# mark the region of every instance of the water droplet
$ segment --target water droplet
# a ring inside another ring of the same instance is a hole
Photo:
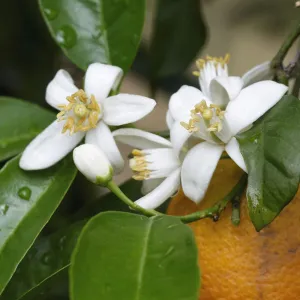
[[[23,199],[26,200],[30,200],[31,194],[32,193],[30,189],[27,187],[25,186],[21,188],[18,191],[18,196]]]
[[[65,242],[67,238],[68,237],[64,236],[60,238],[59,241],[59,247],[61,251],[63,251],[65,244]]]
[[[8,211],[9,207],[7,204],[4,204],[0,205],[0,215],[6,215],[7,211]]]
[[[54,20],[58,15],[58,11],[55,10],[50,8],[46,8],[45,7],[44,12],[46,16],[49,20]]]
[[[51,263],[51,255],[50,255],[47,253],[42,256],[42,260],[43,264],[48,265]]]
[[[174,246],[170,246],[164,255],[164,257],[168,257],[170,255],[174,252],[175,248]]]
[[[59,44],[60,45],[66,48],[71,48],[75,45],[77,40],[77,36],[75,31],[71,26],[67,25],[66,25],[62,27],[56,32],[56,39]]]

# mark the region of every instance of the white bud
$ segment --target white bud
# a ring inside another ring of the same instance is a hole
[[[113,173],[113,169],[109,161],[106,156],[100,148],[94,145],[90,144],[83,144],[83,145],[76,147],[73,152],[73,159],[76,166],[81,173],[90,181],[96,184],[105,186],[112,179]]]

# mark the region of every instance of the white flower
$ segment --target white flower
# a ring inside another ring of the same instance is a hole
[[[198,73],[201,90],[188,86],[181,87],[177,93],[173,94],[170,100],[168,122],[172,127],[170,133],[176,153],[178,153],[189,137],[193,136],[203,141],[190,150],[183,161],[181,175],[181,180],[184,194],[196,203],[203,199],[221,154],[225,150],[228,154],[243,170],[247,172],[244,160],[240,152],[238,142],[234,136],[240,132],[248,129],[254,122],[279,101],[286,92],[288,87],[269,80],[258,82],[246,87],[243,78],[248,82],[264,77],[259,70],[264,71],[269,67],[268,62],[244,74],[244,78],[228,76],[227,62],[229,57],[215,58],[209,57],[205,60],[199,60],[197,64],[199,69]],[[265,72],[265,76],[269,75]]]
[[[116,90],[123,74],[122,70],[117,67],[98,63],[94,63],[89,66],[86,73],[84,85],[85,91],[79,90],[75,85],[69,73],[63,70],[58,71],[54,78],[49,84],[46,91],[46,100],[50,105],[59,110],[58,119],[51,124],[28,145],[23,154],[20,161],[20,167],[25,170],[35,170],[47,168],[55,164],[65,156],[86,136],[85,141],[90,144],[94,144],[101,148],[106,155],[113,166],[116,173],[123,169],[124,162],[114,140],[108,125],[116,126],[126,124],[137,121],[152,111],[155,105],[155,101],[145,97],[134,95],[124,94],[108,97],[111,90]]]
[[[134,173],[133,178],[137,180],[143,180],[143,184],[142,191],[145,196],[136,201],[137,204],[142,207],[148,209],[153,209],[159,206],[176,192],[180,185],[180,181],[181,159],[184,154],[182,151],[179,156],[176,154],[170,141],[157,135],[138,129],[125,129],[114,130],[113,135],[116,140],[137,148],[142,150],[132,150],[133,157],[130,161],[130,166]]]
[[[113,170],[111,165],[109,161],[104,153],[100,148],[95,145],[89,144],[85,144],[79,146],[74,149],[73,154],[73,159],[76,166],[81,173],[90,181],[96,184],[101,185],[106,185],[112,178],[113,174]]]

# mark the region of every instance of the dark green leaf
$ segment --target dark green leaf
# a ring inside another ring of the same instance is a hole
[[[7,159],[21,152],[30,141],[51,122],[54,120],[54,115],[50,112],[33,104],[17,99],[6,97],[0,97],[0,161]]]
[[[237,137],[239,142],[241,152],[245,160],[249,172],[247,194],[249,213],[252,221],[255,227],[258,231],[271,222],[280,212],[293,198],[297,191],[299,182],[300,168],[300,103],[298,99],[292,96],[284,96],[280,102],[259,120],[255,124],[251,129],[241,134]]]
[[[43,16],[53,37],[66,54],[76,65],[85,70],[90,63],[99,62],[117,65],[126,71],[132,63],[136,54],[140,40],[143,26],[145,7],[145,0],[39,0],[39,2]]]
[[[68,275],[65,269],[69,266],[71,254],[80,232],[87,221],[79,221],[66,228],[62,229],[55,233],[37,240],[28,252],[10,281],[0,299],[1,300],[15,300],[20,299],[25,300],[36,300],[38,295],[39,300],[48,298],[44,297],[56,297],[62,291],[68,290]],[[113,194],[110,193],[98,199],[95,203],[91,203],[79,210],[78,214],[74,215],[74,220],[90,217],[101,211],[112,210],[131,211],[128,207]],[[140,198],[140,182],[133,180],[129,180],[120,187],[130,198],[135,199]]]
[[[147,300],[172,300],[177,299],[198,300],[199,278],[199,269],[197,265],[197,249],[192,231],[188,226],[183,224],[176,218],[168,216],[161,216],[149,218],[133,214],[118,212],[106,212],[96,216],[88,222],[81,234],[71,260],[70,279],[70,286],[71,300],[94,300],[98,299],[113,300],[119,299],[126,300],[142,299]]]
[[[153,38],[151,42],[150,53],[150,60],[151,64],[150,68],[152,78],[164,77],[181,73],[185,70],[195,57],[204,44],[206,39],[206,29],[201,16],[199,0],[157,0],[157,14],[155,20]]]
[[[57,287],[61,290],[68,290],[66,287],[62,288],[68,281],[68,275],[66,269],[68,268],[70,261],[70,257],[79,235],[86,221],[81,221],[67,228],[65,228],[49,236],[38,239],[30,249],[20,264],[17,270],[0,298],[2,300],[31,299],[37,299],[38,294],[40,300],[42,296],[41,294],[49,296],[57,296]]]
[[[0,235],[0,295],[14,272],[17,266],[24,256],[34,241],[41,230],[48,221],[60,203],[73,180],[76,174],[76,169],[70,156],[51,168],[43,171],[29,172],[24,171],[19,168],[19,158],[16,158],[7,163],[0,173],[0,222],[1,226]]]

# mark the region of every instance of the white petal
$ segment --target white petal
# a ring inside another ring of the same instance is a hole
[[[206,100],[209,106],[210,102],[208,98],[204,96],[204,95],[199,89],[189,86],[184,85],[177,92],[172,95],[169,104],[169,109],[172,117],[177,121],[183,121],[187,122],[190,118],[190,110],[192,110],[196,104],[202,101],[202,100]]]
[[[109,94],[111,90],[117,89],[123,75],[123,71],[118,67],[110,65],[107,65],[99,63],[92,63],[88,68],[85,75],[85,82],[84,87],[86,92],[89,96],[93,94],[98,102],[102,102]]]
[[[249,125],[255,121],[260,117],[278,102],[287,91],[288,87],[282,84],[277,83],[272,81],[262,81],[254,84],[243,89],[235,100],[230,102],[227,107],[225,117],[228,123],[231,130],[233,136]]]
[[[106,183],[112,179],[112,168],[109,161],[104,153],[100,148],[95,145],[88,144],[84,144],[79,146],[74,149],[73,154],[73,159],[76,166],[81,173],[89,180],[94,183]]]
[[[271,62],[267,61],[263,63],[259,65],[258,65],[251,69],[242,76],[242,78],[244,82],[244,87],[248,86],[256,82],[272,79],[273,73],[270,67],[270,63]]]
[[[75,93],[78,89],[74,84],[74,82],[68,72],[64,70],[59,70],[56,74],[54,78],[52,80],[48,85],[46,91],[46,102],[53,107],[59,110],[58,105],[65,105],[69,103],[66,98],[67,97]]]
[[[176,154],[179,155],[180,152],[182,148],[192,134],[181,125],[180,122],[175,122],[172,127],[170,131],[170,137],[173,148]]]
[[[225,147],[225,149],[228,154],[237,165],[247,173],[247,168],[243,157],[240,151],[239,145],[235,137],[233,137]]]
[[[237,96],[240,92],[243,86],[243,81],[240,77],[236,77],[230,76],[232,77],[217,77],[211,81],[210,85],[210,89],[211,101],[215,104],[220,106],[224,108],[227,106],[228,102],[236,98]]]
[[[113,126],[117,126],[126,124],[134,122],[144,117],[152,111],[156,104],[155,100],[145,97],[136,95],[124,94],[119,94],[105,99],[104,104],[104,114],[103,119],[106,124]]]
[[[143,181],[142,186],[142,187],[141,191],[144,196],[153,190],[163,182],[164,178],[154,178],[152,179],[148,179]]]
[[[62,134],[62,129],[64,125],[64,122],[60,122],[54,121],[28,145],[22,155],[20,162],[20,167],[25,170],[35,170],[44,169],[49,167],[55,164],[72,151],[75,146],[81,141],[85,133],[81,132],[78,132],[72,135],[71,136],[67,133]]]
[[[170,110],[168,110],[166,114],[166,123],[169,130],[170,130],[174,122],[175,121],[170,112]]]
[[[136,205],[137,204],[142,207],[148,209],[153,209],[159,206],[175,193],[178,189],[180,184],[180,169],[177,169],[171,173],[169,177],[168,177],[155,189],[151,192],[145,196],[136,201]]]
[[[108,126],[103,122],[99,122],[96,128],[88,131],[86,135],[85,142],[88,144],[92,144],[98,146],[106,155],[113,167],[116,175],[117,174],[119,173],[123,170],[124,166],[124,161]]]
[[[182,185],[183,190],[186,196],[196,203],[199,203],[204,197],[214,172],[224,148],[223,146],[212,144],[208,142],[204,142],[197,145],[190,150],[187,154],[183,162],[182,167],[181,177]]]
[[[112,133],[117,142],[118,141],[124,143],[131,146],[135,148],[142,149],[156,148],[167,147],[172,147],[172,145],[170,141],[166,139],[155,134],[150,133],[139,129],[129,128],[123,128],[121,129],[116,130]]]

